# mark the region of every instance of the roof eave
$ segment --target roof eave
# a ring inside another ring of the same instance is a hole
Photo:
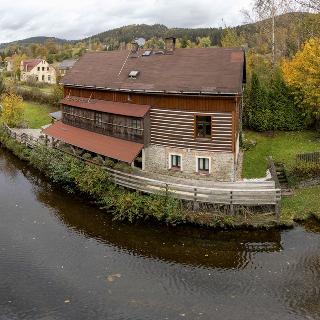
[[[208,91],[188,91],[180,90],[182,91],[162,90],[157,90],[139,89],[117,88],[104,87],[100,86],[95,86],[76,84],[65,83],[61,82],[60,84],[65,86],[66,87],[74,87],[88,89],[93,89],[105,91],[113,91],[133,93],[155,94],[157,95],[161,94],[170,95],[189,95],[200,96],[198,95],[205,96],[237,96],[242,94],[242,92],[230,92]]]

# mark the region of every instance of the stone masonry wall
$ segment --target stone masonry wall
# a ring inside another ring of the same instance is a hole
[[[174,175],[175,176],[195,178],[218,181],[233,181],[234,177],[234,157],[233,153],[211,152],[199,151],[168,147],[153,145],[151,145],[144,150],[144,162],[145,160],[144,168],[146,171],[151,172]],[[196,172],[197,157],[207,157],[211,159],[210,174],[200,174]],[[170,154],[174,154],[181,155],[182,164],[182,171],[170,170]]]

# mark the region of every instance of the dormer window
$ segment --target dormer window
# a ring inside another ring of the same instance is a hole
[[[134,79],[136,79],[140,72],[138,71],[133,70],[133,72],[132,70],[129,74],[129,78]]]

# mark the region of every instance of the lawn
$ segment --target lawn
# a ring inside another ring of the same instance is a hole
[[[267,156],[271,155],[275,162],[282,162],[288,167],[294,164],[296,155],[300,153],[320,151],[320,134],[313,131],[291,132],[276,132],[274,135],[270,136],[264,133],[260,133],[249,131],[245,131],[245,139],[256,141],[256,146],[244,153],[243,170],[243,178],[256,178],[265,176],[267,165]]]
[[[17,86],[22,89],[28,90],[37,89],[46,94],[52,94],[54,89],[53,85],[46,85],[43,87],[39,87],[39,88],[26,85],[27,84],[25,84]]]
[[[281,216],[285,219],[295,219],[304,220],[310,217],[311,214],[320,219],[320,204],[319,200],[320,192],[320,186],[311,187],[302,189],[296,189],[294,197],[284,197],[282,200],[282,212]]]
[[[29,102],[25,101],[24,104],[25,105],[24,118],[27,123],[29,128],[36,129],[40,128],[42,126],[51,123],[51,119],[48,113],[58,111],[58,108],[47,105],[38,104],[33,102]]]

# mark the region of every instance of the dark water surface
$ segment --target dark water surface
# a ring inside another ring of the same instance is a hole
[[[0,319],[140,319],[320,319],[320,227],[313,223],[287,231],[251,232],[217,232],[184,227],[172,228],[143,225],[129,225],[113,222],[106,214],[74,197],[55,189],[33,170],[0,148]]]

